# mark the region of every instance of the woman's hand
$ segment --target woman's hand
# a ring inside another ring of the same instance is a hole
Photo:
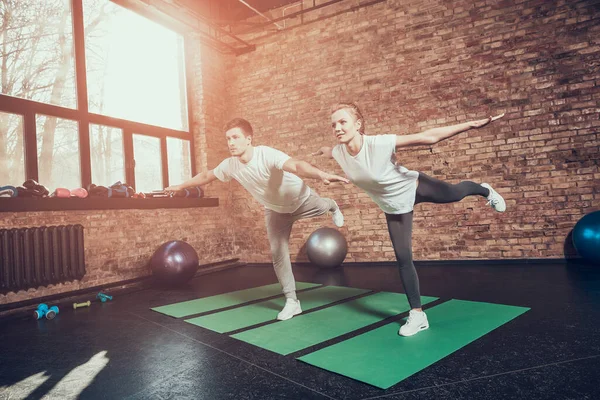
[[[471,128],[480,128],[498,119],[502,118],[505,114],[503,112],[502,114],[495,116],[491,116],[485,119],[479,120],[471,121],[468,123]]]

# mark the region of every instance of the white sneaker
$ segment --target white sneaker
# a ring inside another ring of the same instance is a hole
[[[483,183],[480,185],[488,189],[490,193],[487,197],[488,201],[487,205],[490,205],[495,211],[500,212],[504,212],[506,209],[506,205],[505,201],[502,196],[493,189],[488,183]]]
[[[341,211],[335,202],[334,200],[334,202],[336,206],[336,210],[332,212],[332,217],[334,224],[338,227],[342,227],[344,224],[344,217]]]
[[[294,316],[302,313],[301,307],[300,305],[300,301],[291,298],[287,298],[285,305],[282,311],[278,314],[277,319],[282,321],[291,319]]]
[[[426,314],[422,311],[411,310],[409,313],[409,316],[406,322],[399,330],[398,334],[402,336],[411,336],[421,331],[429,328],[428,320]]]

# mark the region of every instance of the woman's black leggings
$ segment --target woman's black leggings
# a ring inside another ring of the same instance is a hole
[[[412,232],[413,212],[402,214],[386,214],[388,229],[399,267],[401,279],[411,308],[421,308],[419,281],[412,257]],[[485,197],[489,195],[489,189],[470,181],[464,181],[457,184],[450,184],[421,173],[419,173],[415,204],[426,202],[433,203],[446,203],[457,202],[470,195],[479,195]]]

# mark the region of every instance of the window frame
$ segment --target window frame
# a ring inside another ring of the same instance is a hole
[[[79,141],[81,180],[82,188],[92,184],[90,137],[90,124],[104,125],[121,129],[123,134],[124,159],[125,163],[125,182],[135,188],[135,163],[133,155],[133,134],[156,137],[160,139],[162,173],[164,186],[169,186],[168,168],[167,137],[172,137],[189,141],[192,176],[196,175],[195,156],[195,140],[191,131],[194,125],[192,107],[192,86],[190,78],[192,69],[188,48],[190,49],[189,40],[183,32],[175,30],[183,36],[184,65],[188,126],[188,132],[146,124],[89,112],[88,101],[83,14],[82,0],[71,0],[75,66],[77,108],[73,109],[16,97],[0,93],[0,111],[23,116],[24,151],[26,179],[39,179],[36,138],[37,137],[36,114],[73,120],[79,123]],[[174,29],[159,18],[147,13],[142,13],[134,7],[128,7],[120,1],[112,2],[166,27],[173,30]]]

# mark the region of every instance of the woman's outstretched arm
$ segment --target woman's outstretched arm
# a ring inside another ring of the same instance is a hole
[[[454,125],[429,129],[416,134],[402,135],[396,135],[396,148],[424,145],[431,145],[451,137],[457,134],[471,129],[480,128],[504,116],[504,113],[496,116],[484,119],[471,121]]]

